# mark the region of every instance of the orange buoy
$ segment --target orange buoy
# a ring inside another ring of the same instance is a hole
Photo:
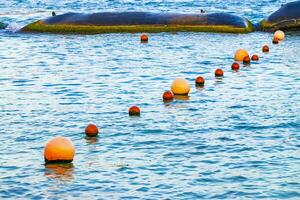
[[[218,77],[222,77],[224,74],[223,70],[218,68],[218,69],[215,70],[215,76]]]
[[[64,163],[68,163],[72,162],[75,154],[75,149],[73,144],[72,141],[64,137],[58,137],[54,138],[49,141],[48,142],[45,147],[44,154],[45,162],[48,163],[60,163],[58,162]]]
[[[168,90],[164,92],[163,95],[163,100],[165,101],[169,101],[173,100],[174,96],[174,94],[170,91]]]
[[[259,56],[255,54],[253,56],[252,54],[251,60],[254,61],[258,61],[259,60]]]
[[[205,79],[203,77],[199,76],[195,79],[195,85],[197,86],[201,86],[199,87],[204,86],[205,82]]]
[[[172,91],[174,95],[188,95],[188,94],[190,91],[190,86],[189,81],[183,78],[176,78],[172,83],[171,87],[171,91]]]
[[[235,71],[238,71],[240,67],[239,63],[236,63],[236,62],[232,64],[231,69]]]
[[[251,60],[250,62],[250,58],[251,57],[247,56],[245,58],[244,56],[243,63],[246,64],[250,64]]]
[[[273,38],[272,44],[273,43],[274,44],[278,44],[279,42],[280,41],[276,38]]]
[[[148,42],[148,36],[146,34],[142,34],[140,38],[142,43],[144,43]]]
[[[268,45],[264,45],[262,49],[263,52],[269,52],[269,46]]]
[[[279,30],[278,30],[274,33],[274,37],[272,38],[276,39],[275,38],[279,40],[280,41],[284,40],[285,36],[285,33],[283,31]]]
[[[99,131],[96,125],[92,124],[89,124],[85,129],[85,134],[90,137],[94,137],[98,135]]]
[[[129,108],[129,112],[128,110],[130,116],[140,116],[140,111],[139,107],[135,106],[133,106]]]
[[[236,60],[234,61],[243,61],[244,57],[249,56],[248,52],[246,50],[242,49],[238,49],[235,53],[234,59]]]

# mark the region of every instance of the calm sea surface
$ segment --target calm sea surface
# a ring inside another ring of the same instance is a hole
[[[140,44],[138,34],[72,35],[24,34],[14,33],[17,29],[30,22],[49,16],[54,9],[58,14],[70,11],[84,12],[107,11],[154,11],[196,13],[202,8],[208,13],[224,11],[248,17],[252,22],[257,22],[279,8],[284,1],[219,1],[155,0],[151,1],[67,0],[18,0],[0,2],[0,21],[9,23],[8,30],[0,32],[0,198],[23,199],[258,199],[300,199],[300,102],[300,33],[287,33],[285,41],[275,46],[271,44],[272,34],[259,32],[243,35],[203,33],[150,34],[149,44]],[[60,135],[71,138],[76,148],[76,154],[73,164],[44,166],[43,154],[44,146],[49,139]],[[163,91],[169,89],[172,79],[182,77],[190,80],[191,90],[188,100],[177,100],[165,105],[161,99]],[[234,51],[241,47],[260,55],[260,61],[235,73],[230,70]],[[100,128],[100,136],[96,139],[86,139],[83,131],[87,123],[96,123]],[[141,118],[128,117],[127,110],[131,105],[138,105],[142,111]],[[200,75],[207,79],[204,89],[195,89],[193,80]],[[226,74],[223,79],[216,80],[213,73],[216,68],[222,68]],[[261,54],[261,48],[265,44],[270,44],[270,54]]]

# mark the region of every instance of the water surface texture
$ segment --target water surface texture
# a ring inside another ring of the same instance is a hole
[[[201,33],[168,33],[150,34],[149,44],[141,44],[137,34],[71,35],[25,34],[13,33],[14,28],[50,15],[53,9],[57,12],[74,11],[90,12],[94,11],[117,10],[196,12],[202,7],[208,12],[225,10],[248,17],[251,21],[258,21],[279,7],[282,1],[179,1],[55,1],[19,1],[0,2],[1,21],[10,23],[8,30],[0,31],[0,144],[0,198],[23,199],[248,199],[300,199],[300,102],[300,74],[299,69],[300,33],[287,33],[285,41],[275,46],[271,44],[272,34],[258,32],[245,35]],[[75,160],[69,165],[44,165],[43,150],[47,140],[60,135],[71,138],[76,148]],[[165,105],[161,99],[162,92],[169,88],[173,79],[179,77],[188,78],[192,87],[189,100],[177,100]],[[246,48],[251,54],[256,53],[260,54],[260,61],[235,73],[230,70],[233,54],[240,47]],[[86,139],[83,132],[87,123],[96,123],[100,128],[100,136],[95,139]],[[128,117],[127,110],[132,105],[138,105],[142,111],[141,117]],[[194,78],[200,75],[206,77],[206,86],[201,89],[194,88]],[[222,68],[226,74],[223,79],[215,79],[213,72],[216,68]],[[270,44],[270,54],[260,53],[263,44]]]

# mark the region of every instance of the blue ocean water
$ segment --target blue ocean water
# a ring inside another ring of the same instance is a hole
[[[287,32],[285,41],[276,46],[271,43],[272,33],[257,32],[244,35],[205,33],[167,33],[149,34],[149,44],[141,44],[137,34],[71,35],[23,34],[12,31],[30,22],[49,16],[53,10],[59,13],[70,11],[90,12],[111,10],[150,11],[198,12],[201,8],[209,12],[225,11],[248,17],[251,21],[256,22],[278,9],[284,1],[189,1],[185,0],[169,1],[156,0],[150,1],[125,0],[121,1],[69,0],[61,1],[49,0],[0,2],[0,21],[10,23],[8,30],[0,32],[0,167],[0,198],[23,199],[300,199],[300,121],[299,62],[300,33]],[[76,157],[71,165],[44,165],[43,151],[47,140],[60,135],[71,138],[76,148]],[[192,88],[188,100],[176,100],[171,103],[164,104],[161,99],[163,91],[169,89],[172,79],[182,77],[189,80]],[[237,48],[245,48],[252,54],[260,54],[260,61],[244,67],[237,73],[230,71],[233,54]],[[100,128],[100,137],[93,139],[86,139],[83,132],[87,123],[96,123]],[[138,105],[142,111],[141,117],[128,117],[127,110],[132,105]],[[201,89],[194,88],[194,78],[200,75],[206,78],[206,86]],[[215,79],[213,72],[216,68],[222,68],[226,74],[223,79]],[[270,44],[270,54],[260,53],[263,44]]]

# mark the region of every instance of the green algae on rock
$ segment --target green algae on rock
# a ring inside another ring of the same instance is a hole
[[[125,12],[121,13],[109,12],[104,13],[83,14],[77,13],[68,13],[47,18],[47,19],[38,21],[30,24],[21,29],[22,32],[58,33],[65,34],[87,34],[110,33],[120,33],[129,32],[133,33],[138,32],[209,32],[232,33],[246,33],[253,32],[254,29],[250,21],[244,18],[230,14],[224,13],[200,14],[187,14],[167,13],[161,14],[145,12]]]
[[[263,31],[273,31],[281,29],[282,30],[300,30],[300,1],[296,1],[294,2],[288,3],[284,5],[279,9],[273,13],[268,17],[260,22],[260,29]]]

